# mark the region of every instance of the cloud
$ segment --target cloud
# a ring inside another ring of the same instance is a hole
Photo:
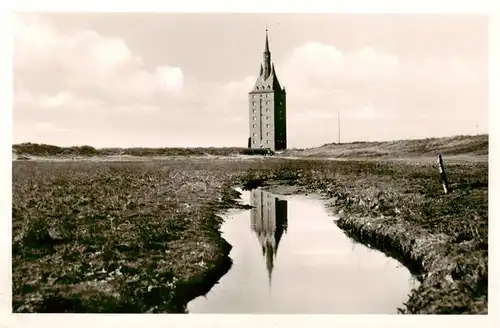
[[[360,119],[371,119],[380,118],[380,113],[375,108],[370,106],[365,106],[367,107],[362,107],[361,109],[347,113],[347,114],[349,118]]]
[[[178,91],[182,88],[183,84],[183,74],[181,69],[177,67],[160,66],[155,73],[160,86],[167,90]]]
[[[45,122],[41,121],[43,122],[37,122],[35,125],[35,129],[40,132],[45,133],[59,132],[63,132],[68,131],[67,129],[58,127],[53,123],[51,122]]]
[[[121,98],[122,101],[142,101],[150,98],[157,94],[162,94],[172,92],[179,92],[183,86],[183,72],[179,67],[161,66],[151,71],[145,69],[141,58],[133,54],[131,50],[122,39],[115,37],[105,37],[92,30],[84,30],[69,34],[65,34],[56,30],[37,16],[25,15],[14,18],[14,67],[16,75],[17,86],[35,91],[47,91],[58,92],[69,89],[73,92],[87,94],[106,98],[111,101]]]
[[[283,78],[288,81],[287,85],[306,87],[331,88],[335,86],[335,82],[347,83],[354,83],[365,82],[370,80],[391,78],[398,71],[400,63],[398,57],[394,55],[378,52],[370,47],[363,48],[358,51],[349,53],[343,53],[332,45],[328,45],[315,42],[311,42],[296,48],[284,61],[282,66]]]
[[[30,70],[39,71],[52,70],[56,68],[67,74],[71,74],[79,79],[78,83],[87,83],[93,81],[96,77],[105,79],[113,76],[116,72],[129,66],[140,64],[140,59],[132,57],[130,50],[120,38],[103,38],[94,31],[87,30],[69,35],[61,34],[37,16],[30,15],[24,16],[16,15],[14,21],[14,67],[16,71]]]
[[[178,97],[184,92],[184,75],[181,68],[166,64],[150,69],[146,69],[142,59],[135,54],[122,38],[103,36],[92,30],[84,30],[68,33],[56,29],[36,15],[16,15],[14,21],[14,121],[15,141],[19,142],[28,138],[38,138],[36,132],[40,134],[57,131],[64,132],[61,128],[55,128],[55,122],[75,127],[79,125],[84,133],[77,140],[76,135],[68,134],[67,140],[53,139],[53,143],[88,143],[107,144],[117,142],[112,133],[118,132],[122,134],[128,131],[137,135],[152,121],[163,121],[163,128],[168,131],[170,125],[183,124]],[[99,129],[100,139],[94,135]],[[85,142],[85,132],[89,141]],[[76,130],[69,129],[65,132],[71,132]],[[136,127],[134,121],[140,123]]]
[[[478,67],[471,65],[458,56],[454,56],[450,58],[430,58],[423,60],[400,59],[397,55],[380,51],[370,47],[364,47],[356,51],[342,52],[332,45],[323,44],[316,42],[311,42],[295,48],[291,54],[285,58],[281,66],[281,72],[284,80],[288,80],[287,85],[326,89],[331,89],[337,86],[356,85],[375,82],[382,83],[392,82],[444,84],[461,84],[472,85],[484,77]]]
[[[206,81],[192,75],[186,75],[182,67],[165,62],[155,67],[150,66],[120,37],[103,35],[91,30],[66,31],[57,29],[36,15],[17,15],[14,22],[14,142],[43,140],[55,144],[91,144],[98,147],[116,145],[179,146],[246,145],[248,129],[248,96],[257,76],[245,71],[236,73],[231,81]],[[421,131],[470,131],[468,120],[472,108],[487,108],[487,67],[481,63],[471,63],[457,55],[421,60],[401,57],[370,46],[348,51],[341,50],[333,45],[316,42],[308,42],[292,49],[275,64],[280,81],[287,89],[287,102],[289,146],[306,147],[333,141],[337,124],[337,110],[341,113],[343,138],[361,140],[371,139],[417,137]],[[479,111],[471,126],[487,121],[487,113]],[[384,124],[391,124],[391,128],[383,128]]]
[[[364,122],[390,123],[396,121],[405,129],[397,130],[393,124],[390,130],[400,134],[392,138],[422,137],[431,130],[437,132],[445,130],[439,126],[446,122],[446,133],[475,133],[477,124],[465,124],[462,118],[470,116],[475,107],[482,109],[474,119],[481,122],[483,126],[487,125],[486,109],[487,69],[485,63],[471,63],[455,55],[448,58],[430,58],[422,60],[404,58],[369,47],[343,52],[332,45],[310,42],[294,49],[280,64],[281,81],[286,81],[290,114],[289,131],[296,131],[291,143],[307,146],[323,143],[325,138],[330,138],[332,127],[336,125],[337,117],[336,112],[340,110],[345,132],[350,138],[358,140],[381,137],[381,133],[369,133],[375,131],[375,127],[367,126]],[[309,134],[308,143],[300,140]],[[313,135],[310,126],[315,126]],[[427,120],[431,116],[435,120]]]

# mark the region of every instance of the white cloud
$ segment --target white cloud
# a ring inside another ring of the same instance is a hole
[[[68,34],[64,34],[54,29],[36,16],[16,16],[14,32],[14,65],[17,79],[29,89],[36,87],[32,81],[43,79],[46,84],[53,84],[53,89],[59,91],[70,87],[72,92],[84,91],[111,95],[112,98],[122,97],[128,100],[146,100],[152,97],[154,93],[177,92],[183,87],[183,73],[179,67],[162,66],[153,71],[144,70],[141,58],[135,56],[123,40],[116,37],[104,37],[94,31],[86,30]]]
[[[63,91],[53,94],[38,93],[26,91],[20,91],[16,93],[14,100],[14,106],[21,110],[27,107],[36,107],[38,110],[43,111],[47,110],[47,113],[61,111],[72,112],[86,110],[97,107],[103,107],[105,104],[102,100],[79,97],[69,91]],[[16,114],[15,110],[14,114]]]
[[[35,125],[35,129],[40,132],[45,133],[59,132],[63,132],[68,131],[67,129],[58,127],[53,123],[51,122],[45,122],[41,121],[43,122],[37,122]]]
[[[379,114],[375,109],[374,107],[369,106],[365,106],[358,110],[347,113],[347,117],[353,119],[351,118],[358,119],[376,119]]]
[[[35,132],[44,133],[43,141],[61,144],[60,134],[46,140],[48,131],[68,130],[64,142],[99,145],[147,145],[151,146],[180,145],[246,145],[248,125],[248,93],[257,78],[244,72],[232,81],[202,81],[193,76],[186,76],[182,68],[164,63],[157,67],[147,67],[122,38],[102,35],[90,30],[68,32],[56,30],[48,23],[32,15],[22,15],[15,18],[14,63],[15,75],[14,120],[15,142],[38,138]],[[280,82],[287,86],[287,103],[289,142],[290,146],[305,147],[332,141],[332,132],[336,129],[337,111],[340,109],[345,133],[351,138],[361,140],[398,133],[398,138],[405,138],[401,134],[416,135],[419,128],[415,121],[422,117],[434,117],[437,110],[450,120],[448,126],[466,126],[464,118],[481,97],[488,71],[465,61],[458,56],[415,61],[369,47],[345,52],[332,45],[310,42],[292,50],[276,67]],[[397,126],[374,133],[376,126],[392,120],[399,120]],[[425,122],[438,128],[441,123],[430,119]],[[478,115],[478,120],[487,120],[487,115]]]
[[[231,93],[239,94],[243,93],[247,93],[250,91],[254,84],[257,78],[257,76],[248,76],[240,80],[237,80],[231,81],[223,85],[224,90]]]
[[[294,50],[291,55],[284,60],[281,71],[288,86],[297,87],[306,87],[333,88],[336,81],[347,82],[364,82],[370,80],[391,78],[398,69],[400,64],[397,56],[378,52],[372,48],[366,47],[355,52],[347,53],[343,53],[334,46],[313,42],[299,47]]]
[[[44,108],[55,108],[65,106],[70,104],[75,101],[76,101],[76,99],[72,93],[67,91],[63,91],[58,93],[54,96],[42,96],[42,99],[40,99],[40,106]]]
[[[162,66],[157,69],[155,73],[159,83],[161,87],[167,90],[179,91],[183,85],[183,74],[181,69],[177,67]]]
[[[69,35],[63,34],[55,30],[36,16],[15,16],[14,23],[14,66],[17,71],[28,70],[51,70],[58,69],[79,79],[81,83],[90,82],[94,79],[110,77],[119,70],[131,65],[139,63],[137,58],[133,58],[130,51],[124,42],[118,38],[103,38],[93,31],[87,30]]]
[[[369,134],[375,130],[375,125],[365,126],[362,122],[375,121],[380,124],[397,120],[401,130],[394,129],[394,125],[387,131],[401,134],[393,138],[415,137],[419,131],[438,130],[442,121],[433,120],[419,121],[422,116],[436,117],[436,112],[440,113],[441,118],[448,117],[447,126],[455,129],[456,133],[475,133],[475,124],[466,125],[461,117],[470,116],[476,106],[484,109],[473,120],[487,121],[484,108],[486,99],[484,95],[487,86],[487,69],[484,64],[466,62],[458,56],[447,58],[431,58],[419,61],[400,58],[396,55],[379,51],[371,47],[365,47],[356,51],[343,52],[332,45],[311,42],[298,47],[278,65],[282,81],[286,81],[290,116],[289,131],[296,131],[291,137],[290,143],[300,147],[329,141],[332,128],[336,123],[336,112],[340,109],[342,121],[347,120],[347,132],[355,139],[360,140],[379,137],[382,133]],[[309,134],[308,141],[304,142],[304,136]],[[315,126],[313,135],[310,126]]]

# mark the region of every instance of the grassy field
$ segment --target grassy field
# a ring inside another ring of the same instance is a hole
[[[209,287],[229,268],[228,257],[229,247],[217,232],[221,222],[215,213],[235,205],[233,200],[236,196],[230,187],[240,172],[237,162],[231,169],[211,162],[199,163],[193,160],[188,163],[168,162],[13,162],[13,306],[15,312],[183,312],[185,303],[197,293]]]
[[[476,157],[486,155],[487,157],[489,144],[488,135],[478,135],[474,136],[458,136],[442,138],[434,138],[410,140],[401,140],[382,142],[358,142],[338,144],[332,143],[309,149],[287,150],[284,155],[289,156],[312,157],[361,158],[411,158],[434,157],[438,154],[450,156],[472,156]]]
[[[294,192],[323,194],[328,197],[327,205],[338,219],[337,224],[353,238],[389,253],[404,262],[423,281],[418,289],[412,292],[403,313],[487,313],[488,251],[488,162],[482,161],[449,163],[444,155],[451,191],[448,195],[443,195],[438,171],[434,162],[288,160],[283,158],[225,159],[196,158],[149,161],[86,161],[64,162],[13,161],[13,250],[13,311],[18,312],[184,312],[188,300],[207,291],[230,267],[228,255],[230,247],[219,235],[221,220],[217,215],[229,208],[241,206],[235,201],[239,195],[230,187],[241,183],[251,187],[261,185],[276,189],[294,187]]]

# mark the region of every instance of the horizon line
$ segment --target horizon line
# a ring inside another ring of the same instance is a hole
[[[40,142],[25,141],[25,142],[12,143],[12,146],[31,144],[36,145],[54,146],[61,148],[84,147],[91,147],[95,149],[111,149],[109,148],[124,149],[138,148],[149,149],[160,149],[171,148],[169,149],[180,148],[187,149],[200,148],[204,149],[213,148],[225,149],[230,148],[241,148],[245,149],[249,147],[241,146],[162,146],[153,147],[149,146],[100,146],[98,147],[87,144],[83,144],[67,146],[62,146]],[[307,147],[290,147],[284,150],[301,149],[305,149],[321,147],[327,145],[342,145],[360,143],[385,143],[407,141],[429,140],[465,137],[472,137],[489,136],[489,133],[480,133],[478,134],[460,134],[438,137],[432,137],[410,138],[405,139],[377,140],[368,141],[364,140],[358,140],[340,143],[336,142],[326,142],[320,145],[315,145]]]

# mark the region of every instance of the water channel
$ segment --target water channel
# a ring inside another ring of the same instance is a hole
[[[333,217],[329,216],[322,200],[301,195],[280,196],[258,189],[250,191],[241,191],[244,203],[254,206],[251,210],[230,211],[221,229],[223,237],[233,246],[230,255],[233,261],[232,267],[208,293],[193,300],[188,305],[189,313],[292,314],[394,314],[407,299],[411,289],[416,287],[418,282],[403,265],[380,252],[350,240],[333,221]]]

